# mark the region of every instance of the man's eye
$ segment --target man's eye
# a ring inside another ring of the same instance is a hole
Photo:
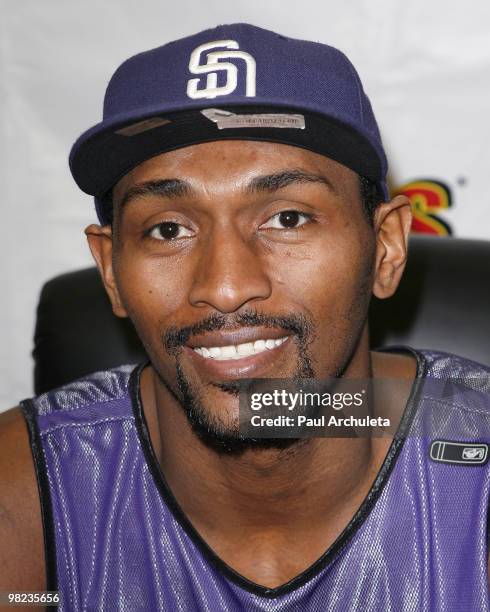
[[[173,222],[163,222],[153,227],[148,233],[149,236],[155,239],[160,240],[173,240],[179,238],[192,236],[193,234],[191,230],[180,224]]]
[[[311,219],[310,215],[293,210],[279,212],[269,219],[266,223],[262,225],[262,228],[285,229],[295,229],[305,224]]]

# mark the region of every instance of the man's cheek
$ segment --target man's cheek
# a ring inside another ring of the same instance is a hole
[[[160,352],[163,348],[163,333],[169,313],[168,304],[169,300],[166,296],[167,291],[158,286],[152,287],[142,282],[140,277],[138,285],[128,276],[120,288],[121,299],[131,321],[134,326],[148,353]]]
[[[137,261],[121,269],[118,275],[118,286],[124,303],[133,314],[138,315],[142,314],[146,317],[153,318],[157,312],[161,316],[165,316],[169,313],[181,310],[186,305],[185,294],[185,282],[182,275],[171,274],[161,265],[137,265]]]
[[[341,298],[344,291],[345,283],[348,270],[344,266],[342,261],[335,261],[334,257],[323,256],[319,252],[307,259],[298,259],[291,257],[283,266],[279,265],[272,271],[277,286],[285,287],[294,302],[297,298],[308,308],[314,309],[314,305],[321,302],[326,305]]]

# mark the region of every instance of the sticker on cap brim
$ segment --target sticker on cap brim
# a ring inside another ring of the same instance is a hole
[[[127,136],[134,136],[149,130],[172,122],[170,120],[162,117],[151,117],[151,118],[143,120],[133,124],[124,127],[115,131],[115,133],[120,135]]]
[[[436,440],[431,443],[429,456],[432,460],[438,462],[443,463],[465,465],[482,465],[487,463],[488,459],[488,449],[489,445],[484,443],[464,443],[441,440]]]
[[[200,111],[204,116],[217,125],[218,129],[241,128],[275,128],[298,129],[305,129],[305,120],[304,116],[300,114],[282,113],[239,114],[234,113],[220,109],[211,108]]]

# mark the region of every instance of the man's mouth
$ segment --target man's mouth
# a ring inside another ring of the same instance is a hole
[[[227,344],[222,346],[200,347],[193,347],[194,351],[204,358],[218,361],[231,360],[236,360],[255,355],[272,350],[279,346],[288,339],[288,335],[277,339],[268,338],[258,339],[253,342],[249,342],[238,344]]]
[[[284,359],[284,354],[292,337],[284,328],[268,328],[264,326],[241,326],[232,330],[224,329],[196,334],[192,336],[184,347],[184,354],[188,355],[196,368],[204,377],[222,381],[246,377],[260,377],[277,363],[277,359]]]

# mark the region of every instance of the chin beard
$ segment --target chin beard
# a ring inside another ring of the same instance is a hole
[[[239,434],[238,424],[228,426],[207,411],[201,400],[199,393],[195,391],[183,371],[177,355],[177,384],[180,394],[179,401],[195,434],[210,448],[219,454],[239,455],[250,449],[269,449],[284,450],[305,441],[303,438],[246,438]],[[312,334],[310,325],[298,317],[291,317],[290,328],[296,332],[296,340],[299,356],[296,371],[293,376],[294,380],[316,377],[307,348]],[[232,396],[238,398],[241,388],[242,380],[210,383],[211,385]],[[280,322],[282,327],[287,327],[284,317]],[[248,323],[253,317],[249,315]]]
[[[179,390],[179,403],[184,411],[195,435],[210,448],[219,454],[234,455],[239,455],[250,449],[273,449],[280,450],[287,449],[299,442],[304,440],[300,438],[245,438],[239,432],[238,425],[226,425],[207,411],[203,405],[198,394],[192,388],[178,363],[177,365],[177,382]],[[216,387],[235,397],[239,395],[241,384],[239,380],[223,383],[211,383]]]
[[[304,438],[246,438],[239,433],[238,419],[236,424],[226,424],[207,410],[203,403],[199,392],[193,386],[183,371],[180,362],[180,348],[185,345],[193,334],[225,328],[229,325],[259,325],[284,329],[293,332],[298,353],[298,359],[295,371],[291,378],[296,381],[307,378],[316,378],[309,351],[309,346],[315,336],[313,324],[302,315],[290,315],[282,317],[267,316],[251,311],[231,318],[216,314],[195,325],[180,329],[169,328],[163,338],[165,350],[176,358],[176,375],[177,389],[173,390],[159,374],[160,380],[175,398],[184,411],[193,431],[208,447],[221,454],[239,455],[250,449],[269,449],[284,450],[308,440]],[[238,399],[240,392],[242,380],[209,383],[213,386]],[[331,375],[334,377],[342,376],[345,365]]]
[[[309,438],[248,438],[240,434],[238,418],[235,423],[226,423],[206,409],[199,392],[185,374],[180,363],[181,347],[185,346],[192,335],[242,325],[281,328],[292,332],[298,353],[296,368],[291,377],[294,382],[298,383],[304,379],[317,379],[312,363],[309,347],[315,336],[314,326],[311,321],[302,315],[270,316],[251,311],[230,317],[219,314],[211,315],[199,323],[183,328],[168,328],[162,339],[165,349],[176,361],[176,388],[168,384],[155,366],[155,370],[161,382],[175,398],[183,410],[193,431],[200,440],[217,453],[231,455],[239,455],[248,450],[274,449],[283,450],[308,442]],[[348,351],[341,357],[336,369],[325,377],[330,378],[342,377],[359,340],[367,314],[367,307],[363,318],[357,316],[358,328],[351,336],[352,342],[347,343]],[[208,384],[238,399],[244,380],[237,379],[233,381],[213,382]]]

